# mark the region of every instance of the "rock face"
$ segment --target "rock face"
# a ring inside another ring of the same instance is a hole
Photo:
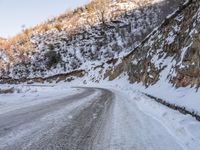
[[[123,73],[127,73],[131,83],[142,82],[146,87],[150,86],[159,82],[168,82],[177,87],[183,87],[190,86],[194,87],[198,89],[200,85],[200,0],[189,0],[175,12],[164,21],[161,26],[157,28],[135,49],[125,57],[121,60],[117,60],[122,63],[120,63],[107,72],[106,77],[109,76],[110,80],[114,79]]]
[[[121,57],[125,55],[133,49],[157,26],[162,22],[167,15],[177,8],[181,1],[182,0],[106,0],[100,1],[96,0],[85,6],[64,14],[58,17],[48,21],[32,29],[27,29],[22,33],[13,38],[0,43],[0,75],[3,79],[4,77],[19,78],[44,77],[57,74],[69,72],[79,69],[85,70],[92,65],[100,64],[111,59]],[[137,65],[128,65],[135,71],[129,71],[130,77],[132,82],[141,80],[141,76],[133,68],[142,67],[138,70],[143,70],[143,76],[147,75],[146,68],[151,61],[151,58],[145,58],[145,65],[141,62]],[[181,70],[177,71],[179,75],[177,80],[174,76],[171,80],[174,82],[181,78],[186,78],[186,69],[182,68]],[[141,52],[137,53],[139,59],[147,56],[146,52],[149,48],[146,46]],[[152,64],[151,67],[152,72],[151,74],[155,76],[160,69]],[[175,52],[173,46],[169,48],[164,51],[171,51],[172,56]],[[142,77],[145,80],[150,80],[146,83],[151,84],[155,82],[151,79],[146,77]],[[171,41],[170,34],[169,37],[169,45],[172,45]],[[182,19],[181,16],[179,19],[181,24]],[[164,33],[167,34],[170,27]],[[136,51],[140,51],[138,47],[134,52]],[[151,46],[152,48],[156,46],[156,44]],[[172,36],[177,33],[171,33]],[[173,30],[180,30],[178,28]]]

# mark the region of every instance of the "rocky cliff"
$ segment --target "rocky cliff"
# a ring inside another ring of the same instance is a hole
[[[198,89],[200,85],[200,1],[196,0],[189,0],[182,5],[179,9],[172,14],[162,23],[160,27],[156,28],[142,43],[125,57],[121,59],[117,59],[114,61],[119,62],[112,69],[108,69],[105,77],[109,77],[110,81],[111,80],[115,79],[123,73],[127,74],[131,83],[136,83],[141,82],[147,87],[158,83],[159,82],[168,82],[172,85],[179,87],[183,87],[190,86],[194,87]]]

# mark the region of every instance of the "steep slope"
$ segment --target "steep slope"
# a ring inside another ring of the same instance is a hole
[[[85,6],[64,14],[58,17],[48,21],[32,29],[26,29],[23,33],[0,44],[1,64],[0,76],[3,78],[17,78],[44,77],[57,74],[69,72],[79,69],[86,69],[93,65],[93,66],[117,57],[122,56],[129,52],[138,45],[143,38],[147,35],[158,25],[159,25],[164,18],[177,7],[181,0],[125,0],[119,0],[115,1],[111,0],[98,0],[96,1],[92,1],[91,4]]]
[[[8,60],[7,54],[6,54],[2,48],[0,48],[0,68],[5,68],[7,63],[9,63]],[[0,38],[0,45],[3,45],[7,42],[6,39],[5,39],[1,37]]]
[[[111,80],[115,79],[123,73],[127,74],[131,83],[137,83],[141,82],[147,87],[155,84],[169,82],[169,84],[173,85],[177,87],[183,87],[190,86],[194,87],[198,89],[200,85],[200,20],[200,1],[196,0],[189,0],[174,13],[165,20],[160,27],[155,29],[142,43],[142,44],[135,49],[128,55],[122,59],[118,59],[118,64],[107,72],[105,77],[109,77],[110,81]]]

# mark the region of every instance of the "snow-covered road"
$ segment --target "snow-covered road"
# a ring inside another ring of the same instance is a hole
[[[135,102],[119,92],[97,88],[85,88],[75,94],[67,96],[63,98],[32,104],[28,106],[14,109],[0,113],[0,149],[3,150],[60,150],[60,149],[65,150],[181,150],[182,148],[177,141],[162,124],[149,115],[147,115],[138,108]]]

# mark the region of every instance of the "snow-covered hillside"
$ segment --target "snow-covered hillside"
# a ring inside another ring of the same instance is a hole
[[[136,47],[144,37],[150,33],[155,27],[159,25],[164,18],[177,7],[181,0],[144,0],[140,1],[134,0],[122,0],[112,1],[104,0],[99,3],[99,1],[92,1],[90,4],[67,13],[40,25],[32,29],[27,29],[22,33],[0,45],[0,55],[1,59],[0,61],[1,67],[0,74],[3,79],[8,77],[15,78],[45,77],[57,74],[69,72],[79,69],[87,70],[88,66],[100,64],[113,58],[117,58],[126,54]]]
[[[117,77],[122,73],[127,73],[131,83],[136,83],[141,82],[147,87],[155,84],[168,82],[172,85],[178,87],[182,87],[191,86],[198,89],[200,85],[200,49],[199,45],[200,19],[200,1],[190,0],[187,2],[165,20],[160,27],[155,29],[140,45],[125,57],[121,60],[118,60],[119,64],[114,67],[107,75],[109,76],[111,80]]]
[[[157,28],[136,48],[125,57],[113,60],[110,66],[106,64],[100,68],[95,69],[89,75],[95,79],[104,79],[104,83],[112,80],[112,84],[116,87],[120,87],[124,91],[141,91],[160,98],[173,105],[176,105],[195,113],[200,114],[200,105],[199,101],[200,93],[199,89],[200,83],[200,49],[199,45],[200,25],[200,1],[190,0],[172,14]],[[102,77],[98,72],[104,72]]]

